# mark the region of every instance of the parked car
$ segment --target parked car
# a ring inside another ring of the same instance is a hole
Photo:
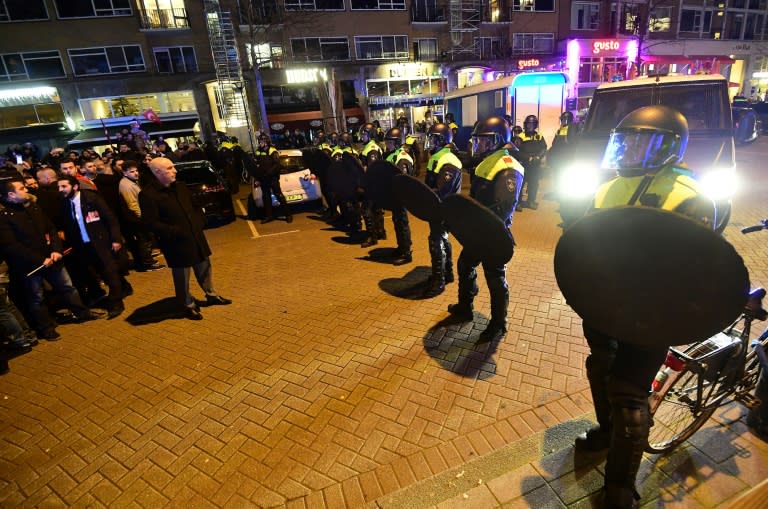
[[[761,133],[768,133],[768,102],[757,102],[751,104],[752,109],[754,110],[760,122]]]
[[[295,149],[284,149],[279,151],[280,167],[280,187],[288,204],[311,203],[319,203],[322,197],[320,183],[316,176],[307,167],[304,161],[301,150]],[[263,193],[258,181],[251,179],[252,193],[251,205],[257,208],[263,208]],[[279,206],[277,199],[270,193],[273,206]]]
[[[229,222],[235,220],[234,204],[223,173],[215,168],[212,163],[206,160],[174,163],[177,171],[177,180],[184,183],[191,192],[193,204],[201,208],[206,216],[208,226]]]
[[[734,139],[737,144],[745,144],[754,141],[762,130],[761,125],[761,121],[756,112],[755,105],[751,104],[744,96],[737,96],[733,98],[732,109],[734,128]]]

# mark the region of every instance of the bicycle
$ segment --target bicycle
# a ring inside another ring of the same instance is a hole
[[[759,288],[751,291],[745,308],[739,318],[723,331],[703,341],[681,347],[671,347],[652,384],[649,403],[652,422],[646,451],[650,453],[667,453],[692,436],[711,416],[716,409],[732,401],[737,401],[752,409],[761,403],[752,393],[756,387],[761,370],[761,356],[765,357],[764,349],[768,349],[768,327],[756,340],[750,341],[751,327],[754,320],[765,321],[768,313],[761,304],[767,290]],[[768,218],[757,225],[741,229],[743,234],[768,229]]]

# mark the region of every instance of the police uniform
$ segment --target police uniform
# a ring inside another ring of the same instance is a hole
[[[590,430],[576,441],[577,449],[597,450],[609,449],[605,470],[605,506],[611,508],[632,507],[638,497],[635,488],[635,481],[647,440],[651,421],[648,405],[648,392],[656,372],[665,359],[668,348],[664,346],[635,345],[610,336],[594,328],[585,321],[583,327],[590,353],[586,360],[586,369],[599,427]],[[612,134],[604,158],[604,167],[615,168],[620,175],[601,185],[594,196],[593,209],[603,209],[625,206],[644,206],[678,212],[712,227],[716,213],[714,203],[705,197],[689,171],[677,164],[684,152],[688,136],[687,122],[680,113],[664,106],[651,106],[637,109],[622,120]],[[642,137],[644,132],[666,137],[663,143],[653,139],[640,149],[630,144]]]
[[[511,226],[513,214],[519,198],[525,171],[523,167],[511,154],[506,146],[488,155],[475,169],[470,190],[470,195],[497,215],[509,230]],[[489,290],[491,303],[491,319],[488,325],[489,336],[481,336],[481,341],[493,339],[494,330],[506,331],[506,319],[509,297],[505,264],[494,265],[480,260],[469,254],[466,249],[461,252],[457,262],[458,282],[458,302],[457,309],[463,310],[463,314],[471,314],[473,301],[478,292],[476,268],[481,262]]]
[[[274,194],[282,208],[287,222],[292,222],[293,218],[288,209],[287,202],[280,187],[280,170],[279,153],[277,149],[270,145],[264,147],[259,146],[255,152],[256,160],[258,167],[258,179],[262,192],[262,198],[264,209],[264,218],[261,222],[267,222],[274,219],[271,194]]]
[[[537,208],[536,198],[538,193],[539,184],[541,177],[542,158],[547,150],[547,145],[542,135],[537,132],[522,132],[520,135],[520,142],[519,149],[521,161],[525,169],[525,175],[524,184],[527,188],[526,195],[526,200],[520,204],[532,208]]]
[[[407,212],[404,206],[401,205],[393,207],[392,217],[397,243],[397,251],[395,255],[395,265],[399,265],[407,263],[411,260],[412,246],[411,234]],[[385,160],[395,165],[404,174],[413,175],[414,162],[412,157],[405,148],[399,147],[387,155]]]
[[[462,163],[452,151],[450,145],[446,145],[431,156],[428,162],[425,177],[425,184],[436,192],[441,200],[452,194],[459,193],[461,189],[462,169]],[[430,286],[426,291],[426,295],[437,295],[443,291],[445,283],[454,281],[452,255],[452,248],[444,222],[430,222],[430,230],[428,243],[431,257],[432,271]]]

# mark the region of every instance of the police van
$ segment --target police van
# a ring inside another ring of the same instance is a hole
[[[730,200],[735,184],[735,151],[732,116],[727,80],[721,75],[660,75],[603,84],[596,89],[588,111],[580,126],[579,132],[569,143],[570,157],[562,159],[570,162],[567,167],[556,168],[559,177],[558,192],[561,202],[561,214],[566,222],[583,214],[585,201],[600,183],[614,177],[615,173],[599,170],[603,155],[611,130],[631,111],[647,105],[666,105],[679,111],[686,117],[689,127],[689,141],[683,160],[717,204],[717,230],[722,231],[729,220],[731,208]]]

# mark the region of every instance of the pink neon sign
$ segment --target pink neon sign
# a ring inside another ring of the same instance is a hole
[[[592,41],[592,54],[598,54],[604,51],[618,51],[620,47],[620,42],[616,40],[606,40],[602,41]]]

